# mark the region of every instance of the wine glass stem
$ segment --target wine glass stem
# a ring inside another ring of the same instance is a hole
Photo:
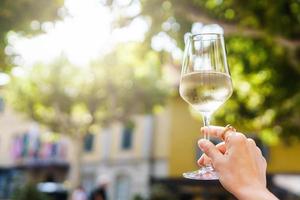
[[[210,119],[210,115],[206,114],[203,115],[204,126],[207,127],[208,127],[208,131],[205,131],[204,136],[203,135],[204,139],[210,140],[209,139],[209,131]]]

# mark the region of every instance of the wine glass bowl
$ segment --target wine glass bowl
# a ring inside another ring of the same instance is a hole
[[[205,71],[189,73],[182,76],[180,87],[180,94],[183,99],[187,102],[197,111],[206,115],[210,115],[217,109],[231,96],[232,92],[232,85],[230,76],[224,73],[206,70]]]
[[[232,82],[227,62],[224,38],[222,34],[212,33],[192,34],[188,33],[185,39],[185,47],[182,65],[181,77],[179,90],[180,96],[198,112],[202,114],[204,123],[204,126],[209,126],[211,116],[221,105],[227,101],[232,94],[233,91],[232,86]],[[184,177],[192,179],[204,180],[217,179],[218,177],[211,165],[207,165],[196,171],[192,172],[184,173]],[[203,138],[209,139],[208,133]]]

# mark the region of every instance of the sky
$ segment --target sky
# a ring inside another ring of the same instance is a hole
[[[142,41],[149,26],[148,22],[144,18],[140,17],[133,20],[127,28],[113,29],[112,26],[114,18],[121,14],[124,15],[131,15],[138,14],[142,8],[137,0],[125,10],[111,11],[109,8],[102,5],[99,0],[66,0],[64,7],[59,13],[67,13],[62,20],[55,22],[48,22],[41,24],[36,20],[31,23],[31,29],[42,29],[44,33],[31,38],[22,37],[19,33],[11,32],[8,37],[9,45],[6,50],[7,54],[18,54],[14,61],[15,65],[29,66],[37,62],[41,62],[48,63],[62,54],[66,56],[73,64],[83,66],[92,60],[110,51],[114,45],[120,42],[137,41]],[[127,0],[119,1],[120,4],[126,4]]]

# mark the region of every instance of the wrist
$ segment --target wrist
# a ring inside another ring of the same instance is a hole
[[[273,195],[266,187],[262,188],[258,188],[252,187],[250,188],[242,188],[235,194],[233,195],[236,197],[240,200],[255,200],[259,199],[266,200],[278,200],[278,198]]]

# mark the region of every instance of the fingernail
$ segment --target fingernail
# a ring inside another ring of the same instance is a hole
[[[200,139],[198,142],[198,144],[200,148],[202,151],[206,149],[208,144],[207,140],[205,139]]]

